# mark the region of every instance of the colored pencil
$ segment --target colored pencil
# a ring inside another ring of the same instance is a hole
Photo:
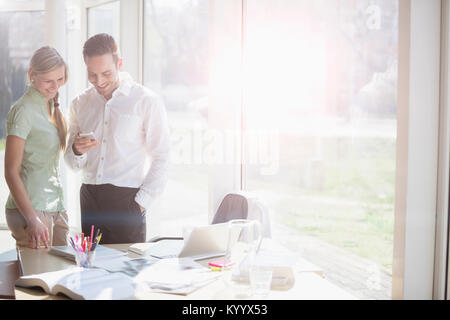
[[[91,230],[90,243],[89,248],[90,250],[92,246],[92,242],[94,238],[93,239],[94,233],[93,235],[94,231],[94,225],[91,226]]]

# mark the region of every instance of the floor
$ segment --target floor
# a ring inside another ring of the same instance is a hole
[[[311,236],[300,236],[296,232],[295,237],[292,231],[288,228],[278,224],[277,227],[272,229],[277,232],[272,235],[280,243],[294,252],[298,253],[305,259],[323,269],[325,278],[334,284],[348,292],[359,299],[368,300],[391,300],[392,280],[391,271],[386,268],[375,264],[371,261],[363,258]]]

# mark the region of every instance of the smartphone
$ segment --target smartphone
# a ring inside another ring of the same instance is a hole
[[[93,132],[88,132],[90,133],[81,133],[78,135],[82,138],[89,138],[91,140],[96,140],[95,136]]]

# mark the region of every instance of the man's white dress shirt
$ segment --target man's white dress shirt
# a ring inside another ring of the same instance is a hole
[[[148,209],[155,198],[161,194],[167,181],[170,152],[170,141],[169,130],[165,108],[162,99],[149,89],[133,81],[127,73],[120,73],[120,86],[112,93],[112,98],[108,101],[93,87],[87,89],[73,100],[70,110],[68,132],[69,136],[68,145],[65,154],[66,163],[75,171],[82,170],[82,183],[87,184],[110,184],[120,187],[140,188],[134,200],[141,206]],[[75,155],[72,148],[73,143],[77,134],[93,132],[100,145],[80,156]]]

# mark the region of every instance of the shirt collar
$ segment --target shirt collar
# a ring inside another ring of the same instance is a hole
[[[38,91],[38,90],[31,86],[29,86],[26,92],[26,96],[27,95],[35,102],[40,106],[43,112],[47,114],[47,100],[45,96]],[[50,105],[50,107],[53,113],[53,99],[49,99]]]
[[[119,74],[119,78],[120,84],[118,88],[114,91],[112,96],[114,96],[118,94],[122,94],[126,96],[128,96],[130,93],[132,87],[133,81],[133,80],[129,74],[130,73],[124,72],[120,72]]]
[[[38,90],[31,86],[29,86],[26,92],[26,94],[30,96],[31,98],[37,102],[47,103],[46,102],[46,97],[38,91]]]

